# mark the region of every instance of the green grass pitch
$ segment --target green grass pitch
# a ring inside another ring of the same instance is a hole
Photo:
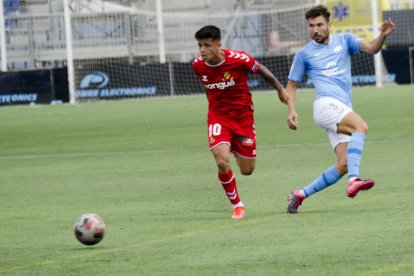
[[[287,108],[280,103],[274,93],[254,93],[256,125],[258,138],[258,154],[256,170],[252,176],[241,176],[233,159],[232,164],[237,178],[240,195],[246,206],[246,219],[239,221],[230,220],[231,208],[216,178],[217,170],[208,148],[205,125],[207,104],[204,96],[177,98],[112,101],[73,105],[0,107],[0,275],[414,275],[414,113],[414,86],[394,86],[380,89],[372,87],[354,89],[354,108],[370,126],[361,167],[362,176],[375,179],[378,184],[370,191],[362,192],[353,200],[345,196],[346,179],[307,199],[300,208],[297,215],[286,215],[287,193],[308,183],[336,161],[324,132],[313,123],[311,111],[314,92],[300,91],[297,96],[297,110],[299,114],[299,128],[296,132],[287,128]],[[90,212],[100,214],[107,224],[106,238],[99,244],[90,248],[81,244],[74,238],[72,226],[78,216]]]

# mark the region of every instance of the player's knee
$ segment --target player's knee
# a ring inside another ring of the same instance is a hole
[[[217,166],[220,171],[223,172],[228,172],[230,170],[231,166],[229,160],[228,160],[221,158],[217,158],[216,161]]]
[[[363,132],[366,136],[368,133],[368,126],[365,122],[364,124],[364,128],[363,131],[365,132]]]
[[[368,127],[367,123],[363,122],[362,121],[361,125],[360,125],[356,128],[356,132],[358,132],[362,133],[366,135],[368,134]]]
[[[253,165],[251,165],[246,167],[240,168],[240,171],[242,175],[246,175],[247,176],[252,174],[255,168],[255,166]]]

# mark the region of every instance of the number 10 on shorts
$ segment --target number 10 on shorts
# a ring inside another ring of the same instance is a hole
[[[219,136],[221,133],[221,125],[217,123],[215,124],[210,124],[208,128],[208,136],[210,137],[215,136]]]

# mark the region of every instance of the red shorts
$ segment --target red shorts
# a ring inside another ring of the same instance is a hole
[[[207,121],[208,139],[210,147],[210,150],[216,146],[225,143],[230,145],[230,151],[242,157],[256,159],[256,135],[255,131],[253,113],[236,119],[231,119],[209,112]]]

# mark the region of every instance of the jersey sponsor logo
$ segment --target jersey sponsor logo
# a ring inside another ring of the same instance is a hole
[[[326,70],[323,70],[321,73],[324,75],[329,77],[330,76],[338,75],[346,72],[346,68],[344,68],[338,67],[335,61],[331,61],[326,64]]]
[[[232,58],[237,58],[242,60],[246,60],[244,61],[248,62],[250,61],[250,59],[246,54],[242,53],[235,52],[233,51],[229,51],[230,55],[228,56]]]
[[[204,86],[208,89],[215,89],[224,90],[225,88],[235,86],[236,84],[233,78],[232,78],[228,81],[224,81],[215,83],[207,84]]]

